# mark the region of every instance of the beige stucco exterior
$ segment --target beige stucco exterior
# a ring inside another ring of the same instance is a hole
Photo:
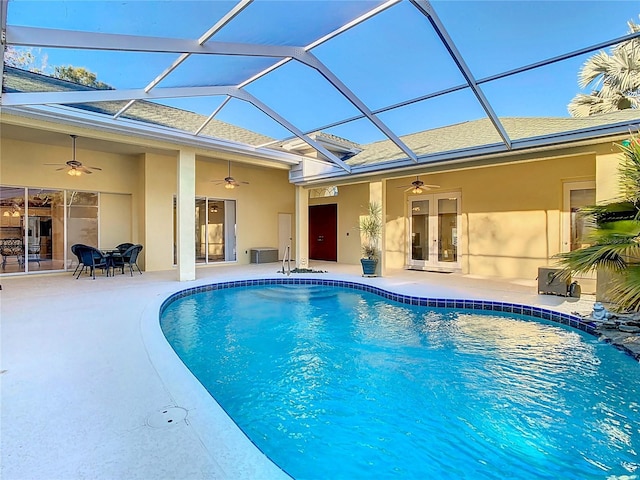
[[[65,163],[70,157],[69,146],[48,143],[34,136],[32,140],[2,135],[0,181],[2,185],[101,192],[99,248],[111,248],[118,242],[142,243],[144,248],[140,264],[148,271],[174,269],[174,253],[178,254],[178,273],[182,280],[195,278],[194,243],[194,198],[236,201],[236,263],[249,264],[251,248],[279,246],[278,214],[292,214],[292,253],[299,266],[305,266],[308,258],[308,206],[329,203],[337,204],[337,259],[339,263],[358,264],[361,256],[360,236],[357,229],[359,217],[366,213],[368,201],[374,200],[382,204],[385,227],[380,272],[407,266],[409,221],[407,185],[418,175],[426,183],[440,186],[426,193],[440,194],[455,193],[460,199],[457,271],[477,276],[535,279],[539,267],[554,264],[553,256],[563,250],[564,186],[566,182],[596,181],[597,201],[609,200],[617,195],[617,169],[620,153],[611,140],[574,147],[563,146],[534,153],[504,156],[447,167],[417,167],[403,174],[393,173],[339,180],[337,197],[308,198],[309,187],[292,185],[285,167],[274,167],[237,156],[232,159],[232,175],[246,183],[231,191],[216,181],[228,176],[228,155],[201,149],[190,150],[179,145],[140,139],[135,143],[135,154],[87,149],[78,141],[77,157],[87,164],[103,169],[93,174],[73,178],[45,163]],[[131,138],[93,131],[90,136],[106,142],[133,144]],[[184,210],[174,213],[174,198],[179,204],[182,197]],[[36,129],[44,126],[34,122]]]

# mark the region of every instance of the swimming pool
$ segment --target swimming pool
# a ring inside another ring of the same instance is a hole
[[[587,334],[556,323],[563,322],[589,329],[570,316],[517,305],[492,302],[438,300],[406,297],[348,282],[296,279],[297,286],[280,281],[259,280],[207,286],[177,294],[163,305],[161,324],[167,338],[185,364],[258,447],[295,478],[425,477],[446,478],[613,478],[634,473],[638,467],[637,452],[640,446],[639,368],[631,358]]]

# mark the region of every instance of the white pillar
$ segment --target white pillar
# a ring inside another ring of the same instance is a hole
[[[295,235],[296,241],[296,257],[295,259],[297,268],[308,268],[309,249],[308,232],[308,225],[309,221],[308,216],[308,191],[304,188],[296,185],[296,203],[295,201],[296,229]]]
[[[369,183],[369,202],[374,203],[380,206],[382,223],[383,225],[380,242],[380,256],[377,268],[377,274],[383,276],[386,272],[386,265],[385,256],[386,247],[385,236],[386,232],[385,225],[386,214],[385,189],[386,184],[382,181],[378,181]]]
[[[195,151],[189,150],[180,150],[178,154],[177,166],[177,259],[179,281],[190,281],[196,279],[195,264]]]

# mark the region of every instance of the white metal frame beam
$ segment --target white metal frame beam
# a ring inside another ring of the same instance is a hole
[[[412,161],[417,162],[417,155],[403,142],[376,116],[372,112],[342,81],[337,78],[334,73],[309,52],[305,52],[304,55],[296,55],[294,58],[304,64],[316,70],[328,81],[343,95],[372,123],[406,154]]]
[[[462,74],[471,89],[508,149],[510,149],[512,142],[503,126],[488,100],[483,93],[461,54],[458,50],[439,17],[428,0],[410,0],[413,5],[424,15],[427,17],[439,38]]]
[[[226,25],[249,5],[254,0],[242,0],[237,4],[223,17],[198,39],[198,44],[202,45],[210,39],[217,32]],[[145,87],[145,91],[148,92],[157,85],[180,65],[192,55],[189,53],[182,53],[176,60],[159,75]],[[136,101],[131,101],[116,114],[113,118],[117,118],[128,110]],[[204,126],[204,125],[195,133],[197,134]],[[210,116],[207,123],[214,117]]]
[[[232,55],[270,57],[281,58],[291,56],[302,49],[297,47],[251,44],[232,42],[211,42],[200,44],[198,40],[190,40],[169,38],[92,32],[76,31],[7,25],[7,45],[17,45],[25,47],[56,48],[157,53]]]
[[[1,86],[4,73],[4,61],[5,51],[7,43],[6,42],[7,14],[8,0],[0,0],[0,98],[2,98],[2,91]]]
[[[195,131],[196,135],[210,122],[231,97],[247,100],[345,170],[350,170],[347,165],[256,98],[240,95],[241,88],[288,62],[293,58],[317,71],[338,90],[370,121],[375,125],[411,159],[417,161],[416,155],[351,91],[324,65],[308,51],[394,5],[401,0],[390,0],[305,47],[294,47],[215,42],[207,42],[213,35],[249,5],[254,0],[242,0],[197,41],[190,40],[62,30],[30,27],[10,26],[8,32],[8,43],[28,47],[42,47],[142,52],[175,53],[180,55],[170,66],[143,89],[109,90],[78,92],[45,92],[8,94],[7,105],[65,104],[130,100],[113,118],[118,118],[138,100],[143,99],[174,98],[213,95],[228,95],[227,100]],[[236,55],[281,58],[280,62],[243,82],[231,92],[232,87],[208,87],[156,88],[158,84],[192,54]]]

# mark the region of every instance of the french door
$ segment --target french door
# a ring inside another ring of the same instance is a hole
[[[568,252],[585,247],[590,245],[589,240],[589,235],[594,226],[586,222],[579,211],[582,207],[592,206],[596,204],[596,186],[594,181],[585,181],[581,182],[566,182],[563,186],[562,234],[561,252]],[[595,293],[596,289],[596,272],[587,272],[589,273],[574,274],[572,279],[580,282],[582,293]]]
[[[460,193],[445,193],[428,195],[411,196],[408,201],[409,232],[407,250],[407,268],[444,271],[452,271],[460,268],[459,236],[461,231],[460,224]]]

